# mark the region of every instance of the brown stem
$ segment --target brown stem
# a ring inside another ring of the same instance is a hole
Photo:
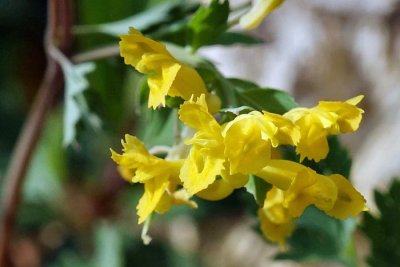
[[[30,111],[18,139],[4,179],[2,209],[2,214],[0,224],[0,267],[10,266],[10,262],[8,258],[17,211],[21,198],[21,191],[26,173],[28,167],[34,150],[41,134],[43,126],[55,97],[56,93],[62,88],[63,82],[62,73],[59,65],[49,56],[48,52],[51,46],[55,45],[65,53],[69,48],[71,44],[71,26],[72,22],[71,9],[69,0],[48,0],[48,23],[46,31],[45,42],[48,63],[46,69],[43,79]]]

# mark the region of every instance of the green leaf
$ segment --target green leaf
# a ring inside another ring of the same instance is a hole
[[[220,45],[224,45],[226,46],[238,44],[247,45],[255,45],[265,43],[262,39],[246,34],[238,32],[224,32],[216,38],[211,44]]]
[[[102,33],[117,37],[121,34],[126,33],[129,27],[133,27],[140,31],[143,31],[157,25],[170,21],[173,17],[172,11],[182,6],[191,5],[184,2],[174,1],[168,1],[170,2],[163,3],[145,11],[127,18],[117,21],[109,23],[98,24],[94,25],[80,25],[75,27],[74,32],[78,34],[83,34]]]
[[[368,259],[369,266],[376,267],[393,267],[400,266],[400,230],[399,226],[400,216],[400,182],[398,179],[394,179],[386,192],[380,192],[376,190],[374,193],[376,205],[379,211],[380,215],[375,215],[369,212],[364,213],[363,222],[361,226],[361,229],[370,240],[371,248],[371,253]]]
[[[84,118],[89,125],[96,129],[100,127],[100,121],[97,116],[96,116],[90,112],[86,101],[82,92],[88,88],[89,84],[85,76],[90,72],[94,71],[95,67],[94,63],[90,62],[74,65],[73,65],[66,61],[60,61],[64,73],[65,81],[65,97],[64,120],[64,133],[63,144],[66,146],[71,144],[76,139],[76,128],[77,124],[81,118]]]
[[[261,206],[263,205],[266,195],[266,194],[272,187],[273,186],[262,179],[254,175],[251,175],[248,182],[245,186],[246,190],[251,194],[252,194],[258,205]]]
[[[313,206],[305,210],[304,214],[297,220],[297,228],[291,237],[288,241],[290,249],[286,252],[278,254],[275,258],[280,259],[288,259],[298,261],[332,261],[340,263],[350,267],[357,267],[356,258],[352,236],[356,225],[355,219],[349,219],[342,221],[332,218]]]
[[[55,112],[48,118],[42,135],[35,151],[27,173],[26,181],[24,184],[23,192],[24,198],[27,202],[33,202],[42,201],[53,204],[60,200],[60,196],[62,195],[62,186],[61,181],[63,177],[65,177],[67,165],[66,167],[65,151],[62,146],[62,119],[61,112]]]
[[[122,237],[116,225],[111,224],[104,221],[96,227],[95,238],[95,253],[94,262],[93,266],[104,267],[109,267],[111,266],[116,267],[120,267],[125,266],[123,258],[123,246]]]
[[[265,88],[260,88],[258,89],[254,89],[239,93],[238,96],[242,105],[247,105],[261,111],[263,110],[274,113],[281,114],[285,113],[290,110],[298,106],[294,99],[285,92],[280,90]]]
[[[305,159],[302,163],[304,165],[311,168],[317,172],[321,174],[327,175],[334,174],[340,174],[347,178],[349,177],[352,163],[352,161],[349,153],[345,146],[344,147],[337,135],[328,137],[329,152],[326,158],[317,163],[312,160]],[[296,154],[294,147],[290,146],[281,146],[280,150],[284,158],[290,160],[294,161],[299,162],[299,155]]]
[[[282,114],[298,106],[298,105],[292,97],[285,92],[280,90],[268,88],[261,88],[256,84],[250,81],[239,79],[229,79],[229,83],[233,84],[236,95],[238,99],[239,105],[246,105],[251,107],[257,110],[263,110],[268,111],[274,113]]]
[[[138,130],[138,136],[147,146],[151,147],[157,145],[172,145],[174,142],[174,133],[178,130],[174,128],[176,128],[178,121],[176,110],[171,110],[166,108],[154,110],[152,109],[144,108],[141,113]]]
[[[188,24],[188,42],[191,46],[194,51],[195,51],[202,46],[206,45],[212,42],[222,33],[227,29],[227,22],[229,14],[229,1],[224,0],[221,4],[219,0],[213,0],[209,7],[201,6],[191,19]]]

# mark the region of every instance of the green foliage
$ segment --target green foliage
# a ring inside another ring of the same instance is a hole
[[[248,182],[245,186],[246,190],[251,194],[252,194],[254,198],[259,206],[263,206],[266,194],[272,187],[273,186],[262,179],[254,175],[251,175]]]
[[[326,158],[322,160],[317,163],[315,161],[306,159],[301,163],[313,169],[317,172],[321,174],[327,175],[334,174],[340,174],[345,177],[349,177],[352,161],[350,155],[348,151],[343,145],[340,140],[336,135],[328,137],[329,152]],[[299,162],[299,155],[296,154],[295,149],[291,146],[282,146],[280,149],[283,156],[286,159]]]
[[[95,234],[95,251],[94,262],[93,266],[100,267],[107,267],[111,266],[116,267],[121,267],[125,266],[122,255],[123,255],[123,243],[122,236],[118,229],[115,225],[103,221],[97,226]]]
[[[60,56],[59,61],[63,69],[65,80],[65,98],[64,121],[64,136],[63,143],[66,147],[76,140],[76,128],[80,119],[84,119],[87,123],[95,128],[100,128],[100,123],[99,118],[90,112],[86,101],[83,95],[83,91],[87,89],[89,85],[85,75],[93,71],[95,67],[94,63],[84,63],[76,65],[72,65],[66,60],[61,57]]]
[[[263,40],[247,34],[239,32],[224,32],[218,36],[211,44],[215,44],[228,46],[233,45],[239,44],[244,45],[253,45],[262,44]]]
[[[101,33],[116,37],[127,32],[129,27],[133,27],[140,31],[145,31],[151,28],[157,28],[172,21],[175,21],[185,14],[185,11],[193,9],[196,5],[194,5],[185,1],[167,1],[149,9],[143,11],[132,16],[116,21],[105,23],[90,25],[80,25],[75,28],[75,33],[80,34],[88,34]]]
[[[213,0],[209,7],[202,6],[198,10],[193,16],[188,25],[188,35],[189,43],[194,51],[195,51],[202,46],[206,45],[213,41],[217,37],[227,29],[227,22],[229,14],[229,1],[224,0],[221,4],[219,0]]]
[[[287,252],[278,254],[275,258],[280,259],[289,259],[297,261],[335,261],[343,264],[346,266],[353,267],[357,266],[355,258],[355,253],[353,245],[352,234],[356,224],[354,219],[348,219],[344,221],[340,221],[328,216],[321,211],[314,207],[308,207],[303,214],[297,221],[297,227],[293,235],[288,241],[290,248]]]
[[[282,114],[298,106],[298,105],[292,97],[285,92],[280,90],[268,88],[261,88],[255,84],[251,82],[243,80],[237,79],[229,79],[234,85],[236,90],[240,105],[246,105],[254,108],[261,111],[262,110],[268,111],[273,113]]]
[[[394,179],[386,192],[375,191],[374,194],[376,204],[379,211],[379,215],[375,215],[370,212],[364,213],[361,229],[370,240],[371,244],[371,254],[368,259],[368,264],[373,267],[396,267],[400,265],[400,230],[399,226],[400,216],[400,182],[398,179]]]

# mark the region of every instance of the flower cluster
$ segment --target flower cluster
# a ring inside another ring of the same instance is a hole
[[[188,128],[192,130],[192,134],[184,141],[187,148],[174,155],[170,154],[163,158],[152,155],[136,137],[127,135],[122,142],[123,150],[121,155],[112,150],[112,158],[118,165],[122,175],[128,182],[144,184],[144,193],[137,206],[139,223],[143,223],[153,212],[162,213],[168,211],[173,204],[185,204],[196,208],[196,203],[190,199],[194,196],[215,201],[229,196],[234,190],[245,186],[251,174],[261,178],[272,186],[265,196],[265,200],[258,212],[262,231],[268,239],[282,244],[294,229],[295,219],[301,216],[306,207],[313,205],[329,215],[339,219],[355,216],[365,209],[365,201],[361,194],[357,192],[346,178],[337,174],[325,176],[297,162],[281,159],[275,155],[281,145],[290,145],[295,147],[301,161],[306,158],[318,161],[325,158],[330,150],[327,141],[328,136],[357,131],[364,111],[356,106],[362,99],[362,95],[343,102],[332,102],[322,101],[314,108],[295,108],[282,115],[272,113],[265,111],[252,111],[246,114],[241,114],[228,122],[220,123],[209,109],[208,99],[210,95],[196,70],[177,61],[166,49],[163,45],[145,37],[132,28],[129,34],[122,36],[121,53],[127,64],[131,64],[140,72],[149,74],[148,82],[150,90],[149,103],[151,107],[164,106],[166,95],[182,97],[185,101],[180,107],[178,112],[180,121]]]

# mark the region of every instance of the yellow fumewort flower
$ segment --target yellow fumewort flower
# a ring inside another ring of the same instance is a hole
[[[355,216],[365,209],[365,200],[362,196],[351,184],[345,177],[337,174],[326,176],[318,174],[313,170],[295,162],[284,160],[272,160],[259,172],[255,174],[262,178],[276,187],[284,191],[284,199],[283,204],[293,218],[301,215],[306,207],[312,204],[329,215],[340,219],[344,219],[351,216]]]
[[[188,126],[197,131],[191,139],[186,141],[187,144],[192,145],[188,156],[185,160],[181,169],[180,178],[183,183],[184,188],[192,195],[198,193],[199,196],[210,200],[217,200],[226,197],[236,188],[242,187],[247,181],[247,177],[239,175],[230,175],[225,162],[224,149],[224,141],[221,133],[223,129],[209,112],[205,99],[205,95],[201,95],[196,101],[192,99],[182,104],[179,112],[180,120]]]
[[[283,0],[253,0],[252,6],[249,12],[248,12],[241,17],[239,23],[240,24],[242,28],[249,30],[256,28],[262,21],[263,19],[278,7],[285,1]]]
[[[365,209],[365,200],[359,192],[357,192],[348,180],[342,176],[337,174],[326,176],[318,174],[313,170],[295,162],[284,160],[272,160],[267,163],[267,166],[255,175],[272,184],[272,189],[267,193],[264,205],[259,211],[258,215],[261,221],[261,228],[264,235],[271,241],[278,242],[283,245],[285,240],[292,232],[294,228],[294,220],[302,214],[306,207],[313,205],[322,210],[329,215],[339,219],[345,219],[351,216],[355,216]]]
[[[238,173],[249,174],[254,173],[262,169],[271,158],[271,149],[276,147],[281,144],[287,144],[296,145],[300,138],[300,132],[291,121],[285,118],[280,115],[266,112],[253,111],[248,114],[243,114],[238,116],[233,120],[226,124],[223,131],[223,135],[225,140],[225,155],[229,161],[231,173]]]
[[[172,161],[167,161],[150,154],[145,147],[144,144],[135,137],[130,135],[125,135],[125,141],[122,139],[123,153],[119,154],[112,150],[112,158],[119,166],[122,176],[128,181],[134,183],[144,183],[144,193],[138,204],[137,209],[139,220],[139,224],[143,223],[154,211],[161,213],[166,212],[170,208],[172,204],[186,204],[192,207],[196,207],[195,203],[189,200],[189,194],[183,190],[177,190],[179,173],[182,164],[182,160]]]
[[[262,232],[266,238],[274,242],[279,243],[281,247],[283,247],[286,239],[291,235],[295,227],[295,219],[289,214],[288,210],[284,205],[284,191],[277,188],[278,187],[274,187],[268,191],[263,205],[258,211],[258,216],[260,220],[261,224],[261,228]]]
[[[121,35],[120,50],[121,56],[124,57],[125,64],[131,65],[138,71],[144,74],[148,74],[148,84],[150,89],[148,106],[155,108],[160,105],[165,106],[165,98],[167,95],[172,96],[179,96],[188,101],[193,95],[196,97],[208,93],[203,81],[197,72],[191,67],[180,62],[169,53],[164,44],[155,41],[144,36],[138,31],[130,27],[128,35]]]
[[[329,151],[327,136],[342,133],[355,132],[358,128],[364,111],[356,106],[363,98],[363,96],[358,96],[344,102],[334,101],[320,101],[317,106],[309,109],[305,108],[295,108],[284,114],[283,116],[289,119],[299,127],[301,134],[300,142],[297,144],[296,151],[300,155],[301,161],[305,158],[313,159],[317,162],[326,157]]]

